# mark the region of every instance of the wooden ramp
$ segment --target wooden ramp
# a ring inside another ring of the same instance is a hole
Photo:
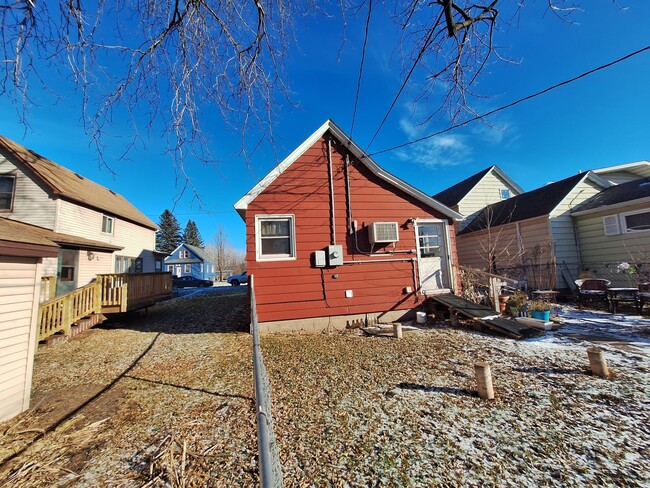
[[[432,295],[427,298],[445,306],[451,311],[479,322],[494,331],[512,338],[521,339],[539,336],[544,334],[544,331],[521,324],[513,320],[500,317],[499,314],[489,307],[471,302],[463,298],[451,294],[447,295]]]

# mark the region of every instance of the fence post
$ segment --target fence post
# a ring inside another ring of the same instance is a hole
[[[481,361],[474,364],[479,397],[483,399],[495,399],[492,383],[491,369],[489,363]]]
[[[587,349],[588,358],[590,363],[590,368],[593,374],[600,377],[605,378],[609,378],[609,373],[607,364],[604,355],[603,350],[596,347],[592,347]]]
[[[395,323],[393,327],[394,327],[394,337],[398,339],[402,339],[403,336],[402,331],[402,324],[400,323]]]

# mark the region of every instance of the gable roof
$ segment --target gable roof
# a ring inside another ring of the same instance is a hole
[[[434,195],[431,197],[450,207],[457,205],[461,202],[463,198],[473,190],[488,173],[493,172],[502,179],[513,189],[519,194],[524,193],[524,190],[512,180],[496,165],[493,165]]]
[[[575,187],[579,183],[587,179],[594,181],[605,188],[611,185],[590,172],[576,174],[568,178],[549,184],[535,190],[521,194],[485,207],[458,235],[462,235],[481,230],[550,214]]]
[[[576,207],[572,213],[572,215],[580,214],[599,210],[605,207],[622,204],[638,200],[650,199],[650,177],[649,177],[615,185],[605,189],[587,200]]]
[[[165,259],[165,264],[173,264],[182,263],[186,261],[186,260],[178,258],[172,258],[171,256],[177,252],[180,249],[184,247],[188,249],[200,259],[205,262],[209,262],[210,260],[204,250],[196,246],[190,245],[185,243],[181,243],[171,254]]]
[[[394,187],[399,189],[417,200],[447,216],[457,220],[462,220],[463,216],[419,190],[383,169],[376,163],[339,128],[332,120],[328,119],[325,123],[310,136],[256,185],[239,200],[235,203],[234,207],[243,219],[245,218],[245,211],[250,203],[269,186],[328,131],[338,140],[345,145],[350,152],[376,176]]]
[[[0,150],[8,152],[21,164],[27,167],[54,195],[122,218],[150,229],[157,230],[158,226],[122,196],[78,174],[71,171],[27,148],[5,137],[0,135]]]

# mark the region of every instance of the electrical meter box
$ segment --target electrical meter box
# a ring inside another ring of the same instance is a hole
[[[339,266],[343,265],[343,256],[342,245],[331,245],[327,247],[328,265],[331,266]]]
[[[326,258],[326,254],[324,250],[318,250],[313,253],[313,263],[314,267],[324,267],[327,265]]]

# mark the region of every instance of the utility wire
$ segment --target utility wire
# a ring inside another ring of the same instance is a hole
[[[649,45],[613,61],[590,70],[579,75],[522,98],[490,111],[444,129],[428,135],[385,149],[373,153],[369,153],[368,156],[373,156],[391,151],[424,141],[431,138],[445,133],[466,125],[477,120],[482,119],[528,100],[535,98],[550,91],[560,87],[574,82],[580,79],[599,71],[610,67],[635,56],[644,52],[650,50],[650,45]]]
[[[441,12],[428,34],[410,70],[393,100],[388,110],[384,116],[379,126],[367,147],[368,150],[379,133],[391,112],[394,107],[411,76],[428,47],[435,32],[441,20],[442,12]]]
[[[369,0],[369,6],[366,21],[365,28],[365,32],[360,65],[359,73],[355,98],[352,120],[350,132],[350,139],[352,138],[355,122],[360,91],[364,66],[365,62],[365,57],[367,42],[369,35],[369,30],[372,8],[372,0]]]

